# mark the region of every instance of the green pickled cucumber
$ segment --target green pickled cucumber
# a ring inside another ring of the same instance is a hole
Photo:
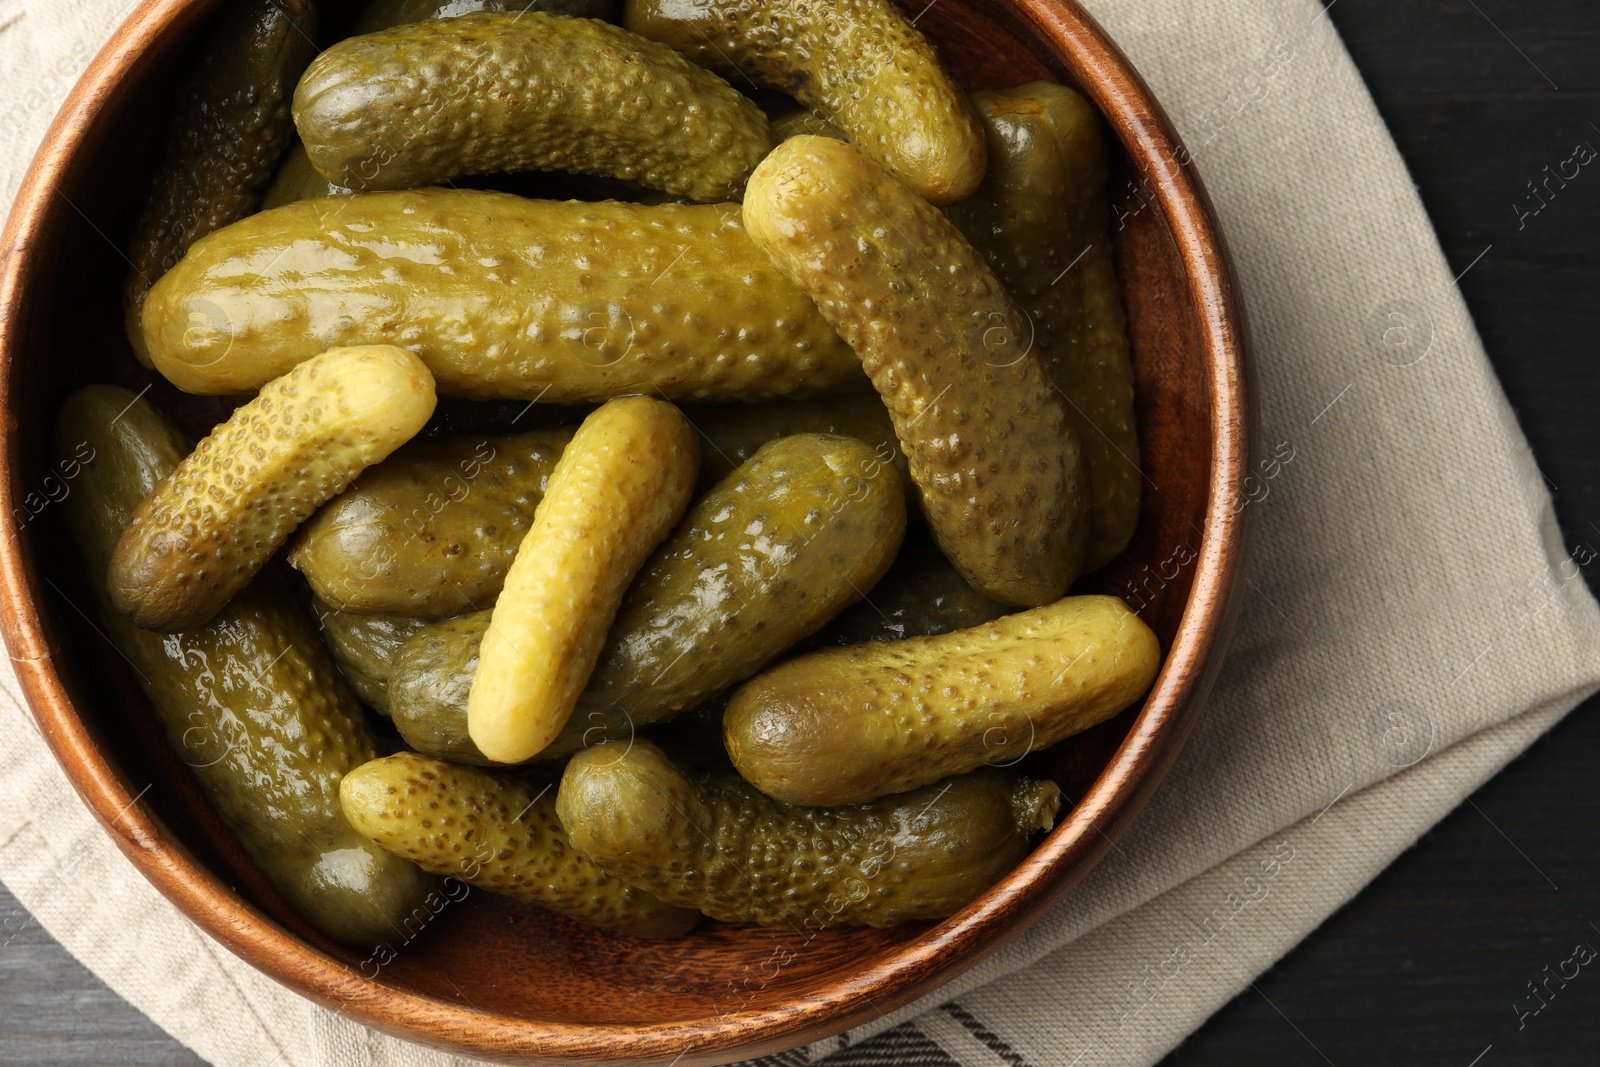
[[[1062,800],[1058,786],[989,768],[866,805],[823,808],[791,807],[763,795],[736,775],[721,772],[693,778],[674,765],[658,747],[640,738],[630,746],[606,745],[577,754],[564,771],[556,810],[574,845],[605,871],[669,903],[696,908],[719,920],[812,929],[840,926],[888,927],[905,921],[946,918],[967,905],[1023,859],[1036,832],[1052,828]]]
[[[90,386],[69,397],[54,426],[56,454],[84,461],[63,507],[96,589],[106,635],[131,665],[173,748],[195,773],[202,789],[249,855],[296,910],[330,937],[356,945],[371,945],[389,939],[431,891],[434,881],[410,864],[371,844],[351,829],[338,805],[340,777],[378,755],[359,706],[339,678],[307,618],[272,572],[263,573],[209,624],[188,633],[164,635],[139,629],[112,609],[101,582],[117,540],[140,502],[176,467],[189,448],[179,431],[146,401],[113,386]]]
[[[1100,117],[1085,97],[1063,86],[1040,82],[1001,92],[979,92],[972,97],[987,127],[991,162],[985,181],[973,197],[946,210],[948,215],[986,259],[1031,321],[1033,335],[1074,418],[1089,470],[1093,509],[1084,569],[1097,569],[1119,554],[1134,534],[1139,512],[1142,479],[1128,338],[1111,243],[1107,153]]]
[[[352,190],[328,181],[315,170],[302,142],[296,139],[286,152],[261,200],[260,209],[264,211],[298,201],[320,197],[348,195]]]
[[[146,338],[157,369],[185,392],[247,394],[331,346],[390,342],[412,350],[430,367],[443,393],[480,399],[519,398],[553,404],[598,401],[632,393],[711,401],[826,395],[864,386],[860,362],[813,305],[746,236],[736,205],[658,205],[533,201],[501,193],[442,188],[301,201],[244,219],[202,240],[152,290],[143,315]]]
[[[293,133],[290,100],[296,82],[316,53],[316,13],[311,0],[240,0],[225,7],[200,46],[200,59],[179,90],[160,163],[129,248],[130,271],[124,287],[124,311],[128,337],[142,363],[150,365],[140,323],[143,303],[151,286],[182,258],[194,241],[251,213]]]
[[[951,81],[934,48],[888,0],[625,0],[623,24],[636,33],[672,46],[702,66],[788,93],[846,133],[851,141],[934,204],[954,203],[971,194],[983,177],[987,150],[983,130],[965,93]]]
[[[863,601],[851,606],[815,635],[810,644],[815,647],[852,645],[872,641],[891,641],[922,636],[932,636],[977,626],[1014,612],[1017,608],[989,598],[971,587],[955,568],[937,552],[915,554],[910,560],[903,555]]]
[[[432,413],[436,397],[431,376],[416,356],[390,345],[329,350],[272,382],[209,434],[136,510],[115,551],[106,578],[112,601],[132,622],[151,630],[180,631],[204,624],[264,566],[304,520],[347,487],[362,470],[382,460],[417,433]]]
[[[1078,437],[1041,356],[1023,344],[1024,318],[984,260],[939,211],[847,143],[802,135],[780,144],[751,180],[743,213],[752,238],[807,293],[856,351],[890,413],[931,529],[943,552],[974,587],[992,598],[1027,607],[1047,603],[1064,594],[1081,567],[1091,517],[1088,478]]]
[[[340,672],[360,699],[370,707],[384,714],[388,714],[388,682],[393,661],[405,643],[426,624],[423,620],[389,615],[361,615],[338,611],[319,599],[313,601],[312,609],[327,647]]]
[[[897,474],[860,440],[824,435],[797,435],[770,443],[693,505],[679,526],[648,560],[622,603],[589,683],[561,734],[538,758],[557,758],[608,739],[623,738],[699,704],[755,672],[870,590],[891,563],[905,530],[904,494]],[[467,739],[466,708],[488,612],[434,624],[418,633],[400,653],[390,677],[390,710],[396,724],[412,747],[446,758],[484,763]]]
[[[671,48],[604,22],[539,12],[483,12],[408,24],[344,40],[321,53],[305,72],[293,97],[296,128],[317,171],[332,183],[356,189],[405,189],[437,184],[465,175],[534,170],[562,170],[622,179],[702,202],[738,200],[747,177],[774,144],[763,111],[716,75],[687,61]]]
[[[985,765],[1008,765],[1116,715],[1147,690],[1161,665],[1157,636],[1119,598],[1085,595],[942,635],[829,649],[790,659],[743,684],[730,698],[724,718],[724,742],[734,765],[758,790],[788,803],[812,805],[855,803],[914,788]]]
[[[289,553],[289,562],[303,573],[318,596],[340,611],[440,619],[489,607],[498,594],[521,540],[528,531],[550,475],[573,432],[571,427],[542,429],[521,434],[411,441],[387,460],[363,473],[346,491],[319,510],[298,532]]]
[[[879,458],[894,464],[909,485],[909,472],[904,454],[900,449],[888,411],[875,392],[865,392],[799,401],[775,401],[755,404],[691,406],[684,411],[703,437],[701,483],[707,489],[751,458],[760,447],[777,438],[806,433],[832,434],[857,438],[872,447]]]
[[[670,937],[684,934],[700,920],[698,911],[670,906],[604,872],[573,848],[556,815],[554,790],[410,753],[399,753],[368,763],[346,774],[339,788],[344,812],[355,829],[382,847],[432,873],[458,879],[477,888],[532,903],[597,927],[643,937]]]
[[[404,644],[392,662],[388,691],[389,713],[404,742],[417,752],[462,764],[496,766],[471,740],[468,727],[468,699],[479,661],[479,652],[492,612],[484,610],[426,625]]]
[[[552,14],[613,21],[616,15],[616,0],[371,0],[363,9],[354,33],[365,34],[396,26],[439,18],[452,18],[480,12],[547,12]]]

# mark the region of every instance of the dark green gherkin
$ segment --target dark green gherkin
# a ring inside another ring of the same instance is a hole
[[[161,634],[139,629],[110,607],[103,579],[114,545],[138,505],[187,453],[190,444],[152,405],[117,386],[88,386],[67,399],[53,431],[56,453],[82,466],[62,507],[95,585],[105,632],[133,669],[173,748],[194,772],[206,796],[281,894],[312,924],[338,940],[366,947],[393,937],[400,922],[422,904],[434,882],[414,866],[365,840],[350,827],[340,809],[338,791],[342,775],[377,757],[375,743],[357,702],[339,678],[310,623],[284,584],[264,572],[205,626],[185,633]]]
[[[147,291],[199,238],[252,213],[294,131],[289,103],[297,81],[316,53],[317,18],[311,0],[239,0],[227,4],[201,45],[199,62],[180,87],[159,167],[129,247],[130,272],[123,291],[127,335],[141,361],[150,366],[142,334],[140,314]]]
[[[947,215],[985,258],[1030,320],[1033,338],[1077,428],[1089,474],[1092,511],[1084,568],[1096,570],[1118,555],[1132,538],[1138,519],[1143,476],[1134,407],[1134,378],[1110,231],[1107,152],[1100,115],[1085,97],[1060,85],[1038,82],[1006,91],[974,93],[973,100],[986,125],[991,163],[983,184],[971,198],[947,209]]]
[[[1053,782],[1035,782],[1013,772],[985,769],[867,804],[832,807],[794,807],[766,797],[738,776],[726,772],[690,777],[655,745],[641,739],[628,746],[616,743],[587,750],[571,759],[563,778],[555,809],[573,844],[602,869],[668,903],[695,908],[716,919],[812,930],[837,926],[887,927],[911,920],[948,918],[974,899],[1026,856],[1034,833],[1052,828],[1062,798]]]
[[[543,13],[484,13],[404,25],[344,40],[314,60],[295,92],[294,121],[314,166],[328,181],[356,190],[404,189],[440,183],[463,175],[532,170],[562,170],[628,180],[705,203],[739,198],[746,178],[773,145],[768,121],[757,106],[715,75],[690,63],[674,50],[606,23]]]
[[[325,644],[344,678],[364,703],[383,714],[388,714],[388,681],[393,661],[406,642],[426,624],[423,620],[391,615],[360,615],[339,611],[320,600],[314,600],[312,607]]]

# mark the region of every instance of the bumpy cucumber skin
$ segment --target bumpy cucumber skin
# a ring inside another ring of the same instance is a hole
[[[644,565],[622,604],[589,684],[559,737],[537,757],[550,760],[611,739],[623,741],[639,730],[695,706],[754,673],[872,588],[891,563],[905,531],[904,495],[897,474],[859,440],[825,435],[799,435],[774,441],[692,506],[681,524]],[[483,761],[466,748],[466,699],[477,664],[475,640],[487,627],[487,612],[429,626],[410,641],[397,660],[390,681],[391,714],[412,747],[448,758]]]
[[[617,6],[615,0],[370,0],[363,10],[355,29],[355,34],[366,34],[396,26],[439,18],[452,18],[479,12],[547,12],[551,14],[614,21]]]
[[[339,788],[344,812],[353,827],[377,844],[429,872],[455,878],[476,887],[543,907],[594,926],[642,937],[672,937],[684,934],[701,919],[697,911],[670,906],[604,872],[574,849],[556,815],[553,791],[413,753],[398,753],[368,763],[346,774]]]
[[[216,394],[247,394],[330,346],[393,343],[411,350],[428,364],[444,393],[479,399],[518,398],[553,404],[600,401],[637,392],[680,400],[726,401],[826,395],[864,385],[859,360],[805,296],[745,236],[737,205],[653,205],[535,201],[500,193],[442,188],[301,201],[249,217],[204,239],[152,289],[142,321],[156,368],[182,390]]]
[[[1033,833],[1052,827],[1062,796],[1053,782],[1032,782],[1009,772],[986,769],[867,805],[826,808],[791,807],[762,795],[741,778],[726,773],[690,778],[657,747],[641,738],[623,752],[617,743],[575,755],[565,771],[555,808],[574,845],[603,869],[667,902],[698,909],[715,919],[812,929],[837,926],[887,927],[911,920],[947,918],[972,901],[1025,856]]]
[[[603,22],[538,12],[488,13],[399,26],[339,42],[316,57],[301,80],[294,97],[295,124],[317,171],[332,183],[355,189],[405,189],[437,184],[465,175],[533,170],[563,170],[628,180],[705,203],[738,199],[749,173],[774,145],[768,121],[759,108],[716,75],[689,62],[670,48]]]
[[[138,508],[113,555],[106,580],[113,602],[130,620],[145,628],[175,632],[204,624],[268,561],[295,528],[368,466],[380,461],[420,430],[433,410],[435,399],[432,377],[416,357],[392,345],[330,350],[275,381],[208,436]]]
[[[1098,114],[1085,97],[1063,86],[1040,82],[1001,92],[979,92],[973,98],[988,131],[991,163],[986,179],[974,196],[946,212],[984,257],[1031,320],[1036,341],[1076,424],[1090,475],[1093,509],[1084,569],[1096,570],[1119,554],[1132,537],[1138,520],[1142,479],[1129,345],[1112,249],[1106,147]]]
[[[933,636],[980,625],[1014,612],[1015,608],[978,593],[942,556],[931,559],[910,561],[906,566],[898,562],[865,600],[847,609],[814,637],[813,646],[841,646],[873,641],[892,641],[921,636]]]
[[[1007,765],[1118,714],[1147,689],[1161,666],[1158,638],[1122,601],[1105,595],[1072,598],[945,635],[824,650],[787,661],[748,682],[731,696],[724,719],[724,742],[736,769],[762,792],[789,803],[813,805],[859,803],[986,765]]]
[[[252,212],[293,132],[290,101],[296,82],[316,53],[316,13],[311,0],[240,0],[223,11],[202,45],[201,60],[180,89],[161,162],[129,248],[130,271],[123,291],[127,335],[142,363],[150,365],[140,325],[141,309],[150,286],[180,260],[194,241]]]
[[[388,682],[393,661],[407,641],[426,624],[422,620],[390,615],[359,615],[339,611],[319,599],[313,599],[312,610],[325,644],[342,675],[363,702],[380,713],[388,714]]]
[[[1049,602],[1063,595],[1080,569],[1090,522],[1090,496],[1080,443],[1041,357],[1024,345],[1024,318],[982,258],[939,211],[845,142],[800,135],[781,144],[753,176],[743,213],[751,236],[815,302],[856,351],[891,415],[929,524],[941,548],[972,586],[995,599],[1027,607]]]
[[[296,139],[287,150],[261,200],[260,209],[264,211],[302,200],[324,197],[348,195],[352,190],[328,181],[315,170],[302,142]]]
[[[531,525],[549,478],[574,429],[562,427],[509,435],[456,437],[412,442],[366,472],[302,526],[292,543],[288,561],[303,573],[317,595],[341,611],[441,619],[488,607],[499,593],[516,551]]]
[[[557,738],[590,678],[624,594],[642,565],[682,516],[695,486],[700,459],[699,436],[673,404],[636,395],[611,401],[585,419],[558,461],[532,527],[518,549],[480,647],[480,661],[469,696],[469,733],[480,751],[501,763],[520,763],[534,756]]]
[[[690,4],[672,0],[625,0],[624,25],[632,31],[674,47],[699,64],[733,77],[737,74],[790,94],[844,131],[863,152],[895,173],[932,204],[949,204],[965,198],[979,185],[985,171],[987,147],[981,126],[964,92],[951,81],[932,45],[886,0],[707,0]]]
[[[165,636],[139,629],[111,608],[100,581],[94,581],[107,635],[131,664],[174,749],[194,772],[207,797],[278,891],[310,922],[336,940],[366,947],[393,937],[395,925],[421,904],[434,882],[414,866],[378,848],[351,830],[338,805],[339,778],[377,755],[361,713],[286,587],[265,573],[208,625],[192,632]],[[62,506],[91,576],[103,575],[117,539],[138,505],[179,462],[189,447],[180,433],[147,402],[115,386],[89,386],[70,397],[55,423],[56,453],[81,458],[84,443],[93,451]]]

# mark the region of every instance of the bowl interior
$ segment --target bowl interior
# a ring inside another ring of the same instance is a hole
[[[1048,841],[1049,861],[1020,868],[988,897],[1027,896],[1027,907],[1007,912],[976,906],[945,924],[918,924],[885,931],[792,931],[708,924],[682,941],[648,942],[611,936],[532,907],[474,891],[406,924],[386,947],[369,954],[333,944],[306,925],[273,892],[202,798],[191,775],[166,744],[121,658],[101,635],[82,569],[47,483],[49,426],[63,398],[84,383],[109,380],[141,392],[198,436],[227,413],[225,402],[184,396],[136,364],[122,334],[118,293],[127,264],[121,253],[142,199],[175,70],[216,4],[170,0],[173,17],[98,102],[98,113],[43,209],[38,241],[21,252],[29,259],[27,282],[10,308],[13,361],[5,400],[10,426],[9,474],[19,568],[65,694],[100,759],[195,872],[192,892],[179,902],[204,923],[207,899],[232,892],[297,939],[297,962],[276,972],[287,981],[318,967],[372,987],[501,1024],[653,1025],[734,1020],[816,998],[918,952],[933,971],[971,964],[1082,875],[1104,849],[1093,828],[1066,821]],[[1216,351],[1208,353],[1202,308],[1163,204],[1154,199],[1116,132],[1111,132],[1116,249],[1132,340],[1145,479],[1142,519],[1134,543],[1109,570],[1081,582],[1077,592],[1111,592],[1129,599],[1171,649],[1190,599],[1216,474]],[[1056,54],[1025,26],[1019,1],[943,0],[923,10],[917,24],[938,46],[958,79],[970,88],[1004,88],[1043,78],[1077,85],[1104,105],[1106,88],[1081,82],[1068,55]],[[1053,750],[1027,757],[1031,770],[1056,778],[1072,802],[1141,785],[1102,774],[1140,721],[1137,708]],[[367,1018],[417,1038],[479,1049],[469,1023],[451,1035],[412,1022],[399,1009]],[[991,929],[957,958],[939,955],[952,930],[980,911]],[[932,972],[883,989],[875,1007],[887,1011],[932,983]],[[323,36],[347,20],[353,5],[326,0]],[[312,992],[330,1002],[325,984]]]

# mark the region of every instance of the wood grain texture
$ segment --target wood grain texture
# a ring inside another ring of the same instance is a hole
[[[226,947],[292,988],[363,1023],[470,1054],[528,1062],[708,1063],[785,1048],[872,1020],[959,973],[1018,933],[1090,870],[1132,820],[1177,753],[1212,682],[1229,627],[1244,533],[1230,504],[1248,466],[1253,419],[1245,341],[1226,251],[1193,170],[1176,164],[1171,127],[1127,63],[1078,10],[1057,0],[949,0],[927,9],[918,26],[945,49],[953,73],[969,87],[1004,87],[1045,76],[1079,85],[1103,111],[1118,142],[1113,187],[1138,186],[1143,204],[1115,240],[1125,290],[1149,492],[1134,543],[1118,563],[1083,584],[1083,592],[1139,592],[1142,614],[1161,637],[1166,664],[1145,702],[1072,744],[1028,758],[1030,770],[1054,776],[1077,805],[1018,868],[952,920],[879,931],[758,929],[714,924],[672,943],[624,940],[509,901],[474,895],[402,945],[383,967],[316,934],[270,888],[200,797],[123,672],[107,668],[81,570],[53,510],[18,529],[13,506],[43,477],[48,416],[78,383],[111,379],[141,390],[195,431],[210,428],[217,405],[180,396],[135,365],[122,340],[114,293],[125,265],[112,242],[128,232],[150,162],[150,133],[185,48],[219,0],[149,0],[121,30],[70,96],[16,200],[0,272],[0,399],[9,419],[0,446],[0,513],[11,525],[0,542],[0,623],[42,731],[88,806],[150,881]],[[1153,577],[1182,545],[1194,560],[1174,577]],[[789,958],[773,979],[774,952]]]

